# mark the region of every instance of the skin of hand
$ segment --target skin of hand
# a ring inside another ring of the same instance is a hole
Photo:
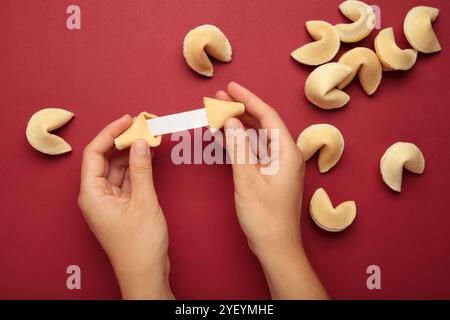
[[[235,191],[235,203],[238,220],[252,251],[258,258],[263,268],[273,299],[326,299],[327,295],[309,263],[302,246],[300,230],[300,219],[304,174],[304,165],[303,156],[293,139],[284,123],[276,111],[247,89],[232,81],[227,87],[226,91],[220,90],[216,95],[216,99],[242,102],[246,107],[246,112],[240,119],[232,118],[225,122],[226,142],[226,147],[231,158],[236,160],[238,150],[244,150],[245,154],[251,152],[261,159],[265,156],[269,163],[252,164],[248,160],[237,164],[235,160],[232,164]],[[268,143],[268,158],[249,142],[249,136],[245,132],[246,128],[261,129],[267,129]],[[276,173],[271,175],[263,175],[261,169],[270,165],[274,161],[278,161],[278,169]],[[228,139],[227,132],[244,132],[245,139]],[[271,134],[273,128],[277,130],[279,139],[275,138],[277,134]],[[274,144],[278,141],[278,147]]]
[[[163,212],[159,204],[152,177],[152,158],[150,149],[144,140],[139,140],[132,145],[131,149],[120,153],[114,149],[114,139],[127,129],[133,122],[132,116],[126,115],[106,126],[84,149],[81,174],[81,183],[78,203],[89,226],[108,256],[118,279],[122,294],[124,299],[173,299],[168,280],[170,265],[168,255],[168,230]]]

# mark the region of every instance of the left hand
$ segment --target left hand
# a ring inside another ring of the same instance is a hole
[[[166,299],[173,298],[169,285],[168,276],[170,267],[168,255],[168,233],[164,214],[159,204],[152,177],[152,162],[150,150],[147,144],[143,139],[134,143],[129,152],[119,153],[113,149],[114,139],[127,129],[132,123],[132,118],[127,115],[106,126],[84,150],[82,166],[80,191],[78,202],[87,222],[111,261],[120,285],[123,297],[127,299]]]

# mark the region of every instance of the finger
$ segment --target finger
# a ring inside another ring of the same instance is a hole
[[[141,139],[133,143],[130,151],[129,166],[131,189],[131,198],[132,202],[138,205],[142,205],[148,202],[152,202],[157,201],[156,192],[154,188],[152,172],[152,161],[149,147],[146,141]]]
[[[280,129],[280,136],[290,136],[288,131],[284,123],[275,110],[250,91],[242,86],[234,82],[230,82],[227,87],[227,90],[230,96],[235,100],[240,102],[244,104],[248,113],[258,120],[262,128],[269,130],[268,134],[270,138],[270,129]]]
[[[108,174],[106,179],[110,182],[109,183],[120,188],[122,186],[128,166],[129,160],[129,156],[128,152],[124,152],[112,160],[110,161]]]
[[[220,90],[215,94],[215,98],[219,100],[227,101],[232,102],[234,101],[227,92],[223,91],[224,90]]]
[[[204,141],[208,141],[214,144],[223,149],[226,149],[224,135],[222,131],[222,130],[211,132],[211,130],[206,130],[203,134]]]
[[[214,141],[221,147],[225,149],[226,149],[225,142],[222,135],[222,138],[219,137],[220,134],[222,134],[222,130],[214,133],[206,133],[212,137],[213,136],[215,137]],[[224,101],[228,101],[233,102],[232,98],[223,90],[220,90],[216,92],[215,97],[216,99]]]
[[[259,124],[252,116],[248,114],[243,115],[236,118],[241,121],[241,122],[247,131],[248,130],[254,129],[257,134],[260,132],[258,131],[260,128]],[[215,140],[222,148],[226,148],[225,144],[224,146],[225,140],[219,138]],[[257,150],[256,145],[258,144],[251,144],[252,148],[252,152],[253,150],[257,155]],[[217,135],[222,134],[222,131],[219,131],[214,134]]]
[[[121,189],[122,189],[122,193],[129,195],[131,192],[130,172],[129,168],[127,168],[124,179]]]
[[[251,150],[249,138],[242,123],[237,118],[231,118],[226,121],[224,126],[226,139],[226,145],[230,158],[232,164],[234,180],[238,181],[242,179],[255,179],[258,175],[258,171],[256,165],[257,161],[256,156]]]
[[[84,150],[82,165],[82,180],[99,177],[105,177],[107,170],[107,162],[104,155],[110,149],[111,149],[114,143],[114,139],[127,129],[132,124],[132,118],[128,115],[126,115],[111,123],[107,126],[88,144]]]
[[[257,120],[249,114],[248,113],[244,113],[244,114],[238,117],[238,118],[245,127],[249,127],[257,130],[261,127],[260,126]],[[224,90],[220,90],[216,93],[215,98],[220,100],[233,102],[234,101],[227,92],[223,91]],[[226,147],[224,144],[225,141],[216,139],[221,147],[225,148]],[[252,148],[256,155],[257,150]]]
[[[87,148],[93,151],[101,154],[105,154],[107,152],[113,147],[114,143],[114,139],[122,133],[131,125],[132,121],[132,117],[129,115],[124,115],[124,116],[108,125],[88,144]]]
[[[237,118],[243,123],[245,127],[250,127],[256,130],[258,130],[262,127],[261,126],[258,120],[249,113],[247,112],[245,112],[245,113]]]

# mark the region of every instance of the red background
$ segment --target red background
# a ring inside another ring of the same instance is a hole
[[[120,298],[120,293],[108,260],[84,221],[76,202],[79,188],[79,170],[83,148],[103,126],[125,113],[136,114],[143,110],[162,115],[189,110],[201,106],[202,96],[211,96],[231,79],[243,83],[277,109],[296,138],[303,128],[316,123],[330,123],[341,129],[347,145],[341,161],[329,174],[320,175],[314,159],[307,164],[302,221],[304,245],[313,265],[333,298],[450,298],[450,271],[449,153],[450,62],[448,58],[450,19],[450,1],[374,1],[381,9],[382,27],[394,26],[400,46],[407,46],[402,31],[403,18],[411,7],[424,4],[438,6],[442,12],[434,26],[443,47],[443,52],[428,56],[420,55],[416,66],[407,73],[386,73],[375,97],[366,97],[356,80],[348,89],[352,101],[338,112],[324,112],[310,105],[303,95],[304,82],[311,69],[298,64],[289,57],[290,51],[311,40],[304,27],[305,21],[318,19],[337,23],[345,20],[338,10],[339,1],[283,0],[112,1],[49,1],[1,0],[0,5],[0,143],[1,147],[0,298]],[[270,298],[259,264],[248,248],[235,217],[231,168],[223,165],[173,165],[170,160],[171,142],[167,136],[154,157],[155,183],[169,225],[172,288],[177,298],[192,299],[215,298]],[[230,39],[234,52],[232,64],[215,63],[215,77],[209,80],[198,76],[186,66],[182,53],[182,41],[188,30],[205,22],[219,26]],[[75,118],[58,133],[74,147],[71,154],[55,157],[44,156],[28,145],[25,135],[26,122],[34,112],[45,107],[62,107],[75,113]],[[422,149],[428,163],[423,176],[405,174],[404,191],[399,195],[390,191],[380,178],[379,161],[386,148],[396,141],[413,141]],[[308,214],[309,198],[321,186],[325,187],[335,204],[352,199],[357,202],[358,218],[348,230],[339,234],[326,233],[315,226]],[[382,291],[369,291],[366,286],[366,268],[372,264],[380,265],[382,272]],[[66,266],[76,264],[82,268],[82,290],[69,291],[66,287]],[[82,31],[69,31],[66,27],[66,7],[73,3],[81,7]],[[372,47],[377,30],[361,44]]]

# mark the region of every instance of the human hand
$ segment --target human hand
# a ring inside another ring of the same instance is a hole
[[[284,123],[276,111],[251,92],[233,81],[227,88],[227,92],[219,91],[216,95],[217,99],[242,102],[246,107],[246,112],[240,119],[232,118],[225,122],[226,147],[232,160],[233,176],[235,191],[235,204],[239,222],[251,249],[260,261],[264,269],[273,298],[322,298],[326,295],[309,264],[303,249],[300,232],[300,218],[303,189],[304,171],[303,155],[295,143]],[[250,139],[251,135],[245,131],[247,128],[266,129],[265,134],[259,135],[259,139],[267,137],[267,149],[257,147],[259,142]],[[250,163],[248,155],[244,161],[238,162],[239,152],[253,155],[261,160],[256,164]],[[301,273],[301,276],[289,275],[292,273]],[[242,134],[244,139],[235,138]]]
[[[119,153],[113,149],[114,139],[127,129],[132,124],[132,119],[128,114],[106,126],[87,146],[84,151],[82,164],[80,193],[78,199],[78,203],[90,228],[107,254],[116,273],[124,299],[166,299],[173,298],[168,281],[168,276],[170,267],[168,255],[168,233],[165,218],[157,197],[152,178],[152,166],[150,149],[145,141],[141,140],[135,142],[129,151]]]
[[[233,176],[235,187],[235,200],[237,213],[240,224],[249,242],[251,248],[258,257],[267,251],[272,251],[297,249],[301,246],[300,231],[299,227],[302,195],[303,190],[304,162],[301,152],[293,140],[285,125],[275,110],[249,91],[238,84],[231,82],[227,88],[228,92],[220,91],[216,94],[216,98],[224,100],[233,100],[244,103],[246,107],[246,113],[239,119],[233,118],[226,121],[225,128],[227,140],[226,146],[233,160]],[[245,130],[249,128],[257,130],[266,129],[270,154],[264,154],[255,148]],[[252,153],[260,158],[264,157],[267,163],[252,164],[246,159],[245,163],[237,163],[237,152]],[[228,134],[234,133],[238,134],[242,132],[245,136],[245,145],[238,139],[233,139]],[[263,169],[274,165],[274,171],[264,174]]]

